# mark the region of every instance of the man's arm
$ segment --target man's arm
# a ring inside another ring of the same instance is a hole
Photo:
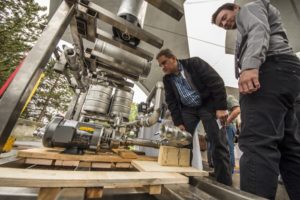
[[[191,58],[193,59],[193,63],[196,67],[197,75],[199,75],[199,78],[205,85],[210,91],[213,97],[214,104],[216,109],[216,117],[222,121],[220,122],[225,122],[227,118],[228,114],[227,110],[226,93],[224,82],[223,80],[217,72],[207,63],[201,59],[197,57],[195,58]]]
[[[232,95],[228,95],[227,98],[227,105],[229,112],[230,110],[230,115],[228,116],[227,121],[226,123],[228,124],[232,123],[233,120],[237,118],[236,117],[240,114],[240,108],[238,100]]]
[[[241,72],[239,82],[239,91],[244,94],[249,94],[256,91],[260,88],[259,77],[259,68],[266,58],[266,53],[269,47],[270,30],[270,26],[268,20],[268,11],[266,5],[262,1],[258,1],[248,6],[246,6],[241,9],[237,17],[237,25],[239,30],[243,30],[247,36],[247,41],[244,53],[242,56],[241,65]]]
[[[169,111],[170,110],[172,118],[173,121],[175,126],[183,125],[183,121],[181,116],[181,112],[180,112],[178,103],[176,97],[174,93],[171,82],[166,80],[165,76],[163,79],[163,81],[165,89],[165,99],[168,106]]]
[[[233,122],[233,120],[235,120],[240,113],[240,108],[241,107],[238,106],[234,107],[232,111],[229,116],[228,115],[227,122],[225,123],[229,124]]]

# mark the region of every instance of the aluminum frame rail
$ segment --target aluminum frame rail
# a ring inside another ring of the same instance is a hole
[[[34,47],[30,51],[24,61],[22,66],[19,71],[15,77],[0,100],[0,150],[1,152],[20,114],[23,107],[39,77],[42,72],[43,67],[45,67],[51,55],[55,49],[58,42],[62,36],[70,22],[75,12],[75,8],[74,1],[63,1],[52,18]]]

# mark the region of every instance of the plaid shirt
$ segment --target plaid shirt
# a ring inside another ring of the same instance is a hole
[[[200,94],[199,95],[198,91],[194,90],[187,81],[184,75],[184,71],[181,63],[179,61],[178,63],[178,67],[180,72],[178,75],[174,74],[172,75],[172,79],[174,82],[180,96],[180,99],[183,105],[190,107],[196,107],[201,105],[201,101]]]

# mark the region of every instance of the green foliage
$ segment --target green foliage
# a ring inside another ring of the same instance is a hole
[[[22,117],[35,121],[39,121],[45,123],[49,122],[54,115],[59,113],[63,113],[67,111],[68,106],[73,94],[73,92],[64,76],[60,75],[53,71],[53,67],[56,61],[52,60],[51,59],[46,68],[45,73],[44,71],[45,76],[41,82],[36,92],[32,98],[26,109],[22,115]]]
[[[131,105],[130,115],[129,116],[129,120],[130,122],[136,120],[136,118],[138,114],[137,104],[133,103]]]
[[[32,0],[1,0],[0,3],[0,70],[0,88],[4,83],[5,81],[15,68],[25,56],[27,52],[31,49],[34,43],[38,38],[42,31],[40,27],[41,24],[46,24],[47,22],[46,15],[40,15],[40,11],[41,12],[47,9],[40,6]]]

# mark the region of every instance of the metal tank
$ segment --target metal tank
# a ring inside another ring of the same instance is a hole
[[[127,119],[128,119],[130,114],[131,106],[133,99],[134,92],[132,91],[128,92],[120,89],[116,89],[112,102],[110,111],[110,115],[115,116],[121,116]]]
[[[113,90],[113,88],[109,86],[99,85],[90,85],[83,107],[83,110],[87,112],[99,113],[103,114],[107,114],[108,112],[112,94]]]
[[[118,69],[110,69],[113,71],[123,72],[125,73],[146,77],[149,75],[151,67],[151,62],[148,62],[147,60],[128,52],[124,50],[97,39],[95,43],[94,49],[95,56],[102,57],[104,56],[100,54],[104,54],[114,59],[111,61],[118,64],[113,66],[118,67]],[[99,56],[96,52],[100,52]]]

